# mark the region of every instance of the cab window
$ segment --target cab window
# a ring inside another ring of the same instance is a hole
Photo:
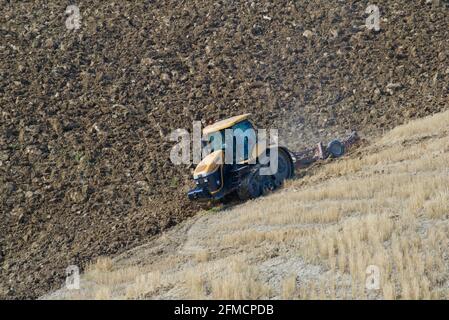
[[[249,140],[248,136],[252,133],[246,131],[249,130],[254,130],[254,129],[250,121],[246,120],[245,120],[234,125],[232,128],[234,132],[233,139],[233,148],[234,160],[235,162],[239,162],[243,160],[247,160],[249,157],[250,148],[249,144]],[[237,155],[237,140],[238,138],[240,142],[241,141],[243,140],[243,159],[236,159]]]
[[[208,142],[210,146],[211,150],[211,152],[224,149],[225,145],[225,138],[223,132],[218,132],[220,133],[215,132],[217,133],[211,134],[208,138]],[[216,135],[219,137],[220,134],[221,136],[221,140],[217,138],[217,140],[215,135]]]

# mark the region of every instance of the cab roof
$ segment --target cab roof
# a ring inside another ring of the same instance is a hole
[[[217,122],[204,128],[203,130],[203,134],[206,135],[211,134],[209,133],[217,132],[221,130],[229,128],[238,123],[242,121],[247,119],[251,114],[250,113],[246,113],[246,114],[236,116],[226,119]]]

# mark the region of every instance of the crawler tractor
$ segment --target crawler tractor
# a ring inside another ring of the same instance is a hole
[[[269,146],[264,142],[255,140],[255,143],[250,143],[246,140],[242,145],[244,149],[240,158],[235,157],[236,149],[236,139],[247,130],[256,130],[249,118],[250,114],[244,114],[217,122],[204,128],[203,134],[206,138],[203,147],[209,147],[211,152],[198,164],[194,171],[194,180],[197,186],[188,192],[189,200],[216,200],[225,201],[236,196],[242,200],[254,198],[273,190],[282,185],[285,180],[294,177],[295,168],[303,168],[318,160],[330,157],[336,158],[342,156],[346,148],[358,140],[357,132],[353,133],[343,141],[333,140],[326,147],[321,143],[314,147],[295,153],[283,146],[273,145]],[[277,152],[277,168],[270,174],[260,174],[262,168],[271,166],[265,161],[260,161],[263,154],[267,160],[275,148]],[[229,132],[233,132],[234,142],[231,147],[225,143],[225,131]],[[225,161],[227,152],[233,152],[233,162]],[[223,138],[214,140],[218,133]]]

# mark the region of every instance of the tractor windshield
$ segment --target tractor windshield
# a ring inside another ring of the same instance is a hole
[[[206,145],[210,148],[211,152],[219,150],[225,150],[227,146],[226,145],[226,141],[225,134],[226,130],[232,130],[233,139],[232,143],[233,147],[234,157],[236,154],[236,149],[237,145],[243,146],[244,150],[241,154],[245,160],[248,158],[249,150],[250,149],[248,135],[252,134],[247,130],[254,130],[254,128],[250,121],[245,120],[236,124],[230,128],[222,130],[221,131],[212,133],[207,136],[207,140]]]
[[[251,150],[256,138],[254,128],[250,121],[245,120],[236,124],[232,127],[233,131],[233,153],[235,162],[239,162],[248,159],[250,150]],[[254,138],[250,142],[250,137]],[[239,148],[239,150],[236,149]]]
[[[211,152],[213,152],[219,150],[225,149],[226,146],[225,141],[225,134],[224,130],[221,131],[212,133],[207,136],[207,140],[206,144],[210,147]]]

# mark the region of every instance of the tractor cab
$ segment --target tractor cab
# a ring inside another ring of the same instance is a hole
[[[212,125],[205,127],[202,134],[206,137],[203,143],[203,147],[209,148],[212,153],[220,150],[224,152],[224,153],[232,151],[233,157],[234,162],[240,162],[248,160],[251,149],[255,146],[250,146],[250,142],[248,137],[251,133],[247,132],[250,130],[255,134],[255,128],[248,118],[251,114],[244,114],[220,121]],[[244,149],[239,153],[237,151],[238,141],[243,141],[243,146],[238,145]],[[232,139],[231,146],[226,144]],[[240,159],[236,159],[236,154],[240,155]],[[228,133],[231,137],[225,137]],[[232,150],[230,149],[232,145]]]
[[[261,141],[257,141],[257,134],[253,125],[249,118],[250,114],[244,114],[220,121],[208,126],[203,129],[204,142],[203,147],[207,148],[209,152],[195,168],[193,176],[197,188],[188,191],[188,197],[192,200],[225,200],[235,194],[242,200],[257,197],[267,188],[273,189],[275,185],[280,185],[283,180],[292,176],[294,168],[288,151],[281,151],[278,163],[281,170],[270,176],[259,176],[259,170],[260,166],[257,160],[261,153],[266,151],[267,147],[262,147]]]
[[[220,199],[231,190],[235,186],[231,181],[233,176],[232,172],[238,167],[243,166],[248,160],[254,147],[250,146],[249,139],[245,136],[252,133],[246,130],[254,130],[254,126],[248,119],[251,114],[244,114],[219,121],[203,129],[203,147],[209,152],[195,168],[193,177],[197,187],[189,192],[189,199]],[[243,148],[244,149],[237,153],[237,148]]]

